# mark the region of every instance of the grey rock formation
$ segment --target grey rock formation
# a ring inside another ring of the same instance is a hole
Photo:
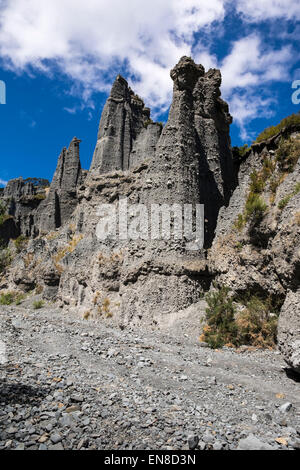
[[[157,143],[155,143],[160,132],[158,126],[150,123],[146,129],[143,124],[144,114],[142,101],[138,103],[139,119],[133,120],[133,103],[136,99],[122,78],[117,78],[101,119],[98,142],[91,169],[83,191],[79,191],[79,204],[74,214],[77,228],[83,232],[84,237],[75,248],[62,262],[63,271],[60,282],[59,296],[65,306],[76,306],[79,311],[103,309],[103,303],[109,302],[112,314],[125,324],[159,324],[163,318],[188,308],[201,297],[204,288],[210,282],[204,260],[204,250],[187,251],[188,240],[184,237],[179,239],[110,240],[101,243],[96,237],[97,209],[101,204],[113,203],[118,210],[119,196],[127,197],[129,204],[144,204],[149,211],[151,204],[193,204],[208,203],[206,217],[210,216],[207,226],[206,243],[209,244],[213,234],[219,208],[227,202],[234,184],[232,159],[229,135],[229,125],[231,121],[227,106],[220,98],[220,72],[212,70],[205,73],[204,69],[185,56],[171,73],[174,83],[174,96],[169,119]],[[135,138],[125,132],[128,120],[136,126]]]
[[[290,291],[288,293],[281,311],[278,328],[278,334],[279,348],[283,355],[288,365],[300,374],[300,287],[296,292]]]
[[[37,232],[36,221],[36,213],[39,206],[46,196],[45,186],[46,187],[50,185],[48,180],[40,180],[36,178],[24,180],[23,178],[19,178],[9,181],[2,194],[2,200],[7,209],[8,214],[13,218],[15,229],[12,228],[12,223],[9,224],[9,231],[11,235],[13,230],[14,236],[20,234],[26,237],[35,236]]]
[[[59,157],[57,166],[50,188],[48,195],[39,208],[38,215],[38,225],[41,233],[46,233],[60,227],[68,222],[77,204],[77,188],[82,182],[82,173],[79,152],[79,145],[81,141],[74,137],[68,149],[64,148]]]
[[[146,108],[143,101],[130,89],[126,80],[120,75],[118,75],[113,85],[110,96],[105,105],[100,122],[96,146],[90,170],[95,173],[107,173],[114,170],[127,170],[139,163],[140,160],[152,156],[154,152],[156,143],[160,134],[160,126],[154,124],[148,125],[151,121],[149,108]],[[134,155],[131,162],[131,154],[132,150]]]
[[[211,279],[206,267],[204,249],[188,250],[189,239],[186,233],[183,237],[162,237],[161,226],[159,239],[147,238],[113,239],[99,240],[95,234],[99,221],[98,207],[104,204],[113,204],[112,210],[119,210],[119,197],[127,197],[128,205],[144,204],[152,217],[150,210],[151,204],[188,205],[205,204],[206,227],[205,242],[207,246],[211,243],[220,207],[227,204],[235,183],[229,133],[231,119],[227,104],[220,99],[221,74],[216,70],[206,70],[188,57],[183,57],[170,73],[174,83],[174,95],[168,122],[161,133],[162,126],[151,121],[150,112],[141,99],[135,95],[121,76],[117,77],[101,117],[98,139],[90,171],[85,179],[79,162],[79,141],[75,138],[68,149],[62,150],[48,196],[38,209],[38,225],[43,246],[30,242],[27,248],[29,270],[36,284],[44,287],[44,297],[57,296],[63,306],[76,309],[79,314],[108,315],[121,324],[139,324],[158,325],[170,322],[172,314],[184,319],[192,305],[199,301],[204,290],[208,288]],[[11,279],[18,281],[19,267],[17,263],[11,268]]]
[[[134,141],[131,153],[130,154],[130,159],[129,170],[133,169],[137,167],[141,164],[146,161],[151,161],[155,156],[156,147],[161,134],[162,127],[159,123],[149,122],[146,127],[142,129],[136,140]]]
[[[280,305],[285,301],[280,313],[278,335],[279,347],[289,365],[299,371],[300,344],[299,339],[299,314],[300,250],[299,216],[300,212],[300,159],[290,173],[283,173],[278,169],[277,150],[282,138],[292,137],[296,139],[300,138],[300,132],[293,127],[284,130],[269,140],[253,145],[251,151],[239,167],[239,183],[227,207],[222,208],[219,215],[215,239],[208,256],[209,270],[218,283],[231,287],[233,294],[256,295],[266,299],[272,297]],[[264,187],[259,195],[266,205],[266,210],[261,220],[249,219],[238,224],[238,217],[243,216],[251,185],[251,176],[255,171],[258,176],[266,162],[271,170],[265,172]]]
[[[219,70],[211,69],[206,73],[202,65],[196,65],[191,58],[183,57],[171,72],[171,77],[174,82],[173,102],[170,111],[169,118],[158,143],[155,158],[149,167],[149,172],[155,182],[153,191],[147,197],[161,203],[201,203],[205,205],[205,243],[208,247],[212,241],[219,211],[222,206],[227,205],[232,192],[236,184],[234,175],[229,130],[229,126],[232,120],[228,110],[228,106],[220,97],[221,74]]]

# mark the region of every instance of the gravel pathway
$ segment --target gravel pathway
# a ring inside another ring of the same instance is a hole
[[[180,338],[161,332],[113,329],[99,322],[83,321],[54,308],[37,311],[22,307],[0,307],[0,336],[3,360],[6,344],[6,362],[0,365],[0,449],[60,450],[69,449],[130,450],[134,449],[167,450],[208,449],[300,449],[300,404],[299,379],[287,369],[278,352],[223,349],[215,352],[184,335]]]

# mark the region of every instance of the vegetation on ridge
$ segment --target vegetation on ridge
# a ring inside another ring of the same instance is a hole
[[[262,132],[259,134],[254,143],[259,143],[272,137],[278,134],[280,131],[289,126],[295,125],[299,125],[300,127],[300,112],[293,114],[281,120],[279,124],[275,126],[271,126],[267,128]]]

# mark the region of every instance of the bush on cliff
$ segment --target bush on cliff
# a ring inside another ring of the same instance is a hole
[[[235,321],[235,308],[232,300],[229,295],[229,288],[223,286],[220,289],[216,289],[208,293],[205,299],[208,305],[206,312],[206,320],[207,324],[204,328],[201,340],[207,342],[213,349],[227,345],[232,345],[237,346],[237,327]]]
[[[276,135],[283,129],[290,126],[295,125],[300,125],[300,113],[296,113],[298,114],[293,114],[283,119],[278,125],[274,126],[272,126],[266,129],[260,134],[259,135],[254,143],[258,143],[268,139]]]
[[[260,196],[256,193],[250,192],[250,193],[246,202],[245,210],[246,212],[246,218],[247,220],[251,219],[255,221],[255,222],[259,222],[263,217],[267,209],[267,205],[266,204]]]
[[[9,216],[7,215],[6,208],[3,202],[1,200],[0,202],[0,226],[6,221]]]
[[[226,346],[237,347],[244,345],[260,348],[273,348],[276,344],[278,313],[272,313],[272,310],[276,312],[276,306],[274,306],[271,299],[262,299],[256,296],[250,296],[245,300],[231,298],[229,288],[223,286],[210,292],[206,295],[206,299],[208,306],[206,310],[206,324],[203,329],[203,333],[199,339],[208,343],[210,347],[214,349]],[[233,300],[236,300],[244,306],[243,310],[238,314]]]
[[[14,301],[14,294],[10,292],[8,293],[2,294],[0,297],[0,305],[11,305]]]
[[[12,260],[12,256],[10,251],[9,248],[5,247],[4,243],[3,243],[0,238],[0,274],[4,272],[5,268],[10,264]]]
[[[29,240],[25,236],[21,235],[15,240],[14,239],[14,243],[18,253],[20,253],[25,247]]]
[[[271,313],[271,306],[268,300],[263,301],[263,300],[256,296],[252,296],[245,304],[245,310],[238,315],[237,314],[236,322],[238,330],[238,343],[242,345],[247,345],[259,348],[274,348],[276,344],[278,317],[275,313]]]
[[[278,163],[279,168],[281,172],[288,173],[292,172],[299,158],[300,154],[300,139],[298,136],[297,138],[281,139],[281,140],[276,153],[276,160]]]

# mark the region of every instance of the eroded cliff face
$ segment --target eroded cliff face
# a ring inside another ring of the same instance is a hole
[[[290,127],[269,140],[253,146],[246,156],[238,161],[233,161],[229,133],[231,118],[227,105],[220,97],[221,73],[213,69],[206,71],[187,57],[183,57],[170,73],[175,87],[168,121],[164,128],[150,120],[150,111],[121,76],[117,77],[101,117],[97,142],[90,171],[82,171],[80,163],[79,140],[74,138],[68,149],[63,148],[50,188],[37,198],[34,189],[17,181],[9,184],[5,191],[6,199],[20,200],[28,195],[33,206],[11,206],[18,233],[31,237],[25,249],[15,256],[1,283],[2,288],[27,291],[37,287],[45,298],[58,301],[62,307],[73,310],[86,318],[95,317],[121,325],[135,324],[156,327],[176,317],[187,318],[198,310],[198,302],[213,280],[232,289],[233,296],[258,295],[263,298],[271,298],[277,306],[282,307],[279,324],[278,344],[288,363],[299,371],[299,313],[300,248],[299,231],[300,204],[299,129]],[[150,214],[152,204],[205,205],[205,235],[203,249],[188,250],[189,238],[151,239],[149,232],[139,239],[112,237],[102,240],[97,236],[100,220],[99,207],[110,203],[110,212],[118,211],[125,198],[128,205],[143,204]],[[284,144],[288,141],[296,150],[286,167]]]
[[[37,213],[37,222],[38,230],[41,234],[45,234],[62,226],[69,222],[72,214],[78,204],[77,195],[77,187],[81,184],[83,177],[80,160],[79,149],[80,140],[74,137],[70,144],[68,149],[64,148],[59,157],[57,166],[49,191],[45,200],[41,203]]]
[[[299,372],[300,318],[298,309],[300,276],[300,129],[292,127],[284,130],[269,140],[253,145],[249,153],[242,163],[239,170],[239,184],[232,196],[229,206],[220,210],[215,239],[208,255],[209,269],[218,284],[230,287],[234,296],[259,296],[260,298],[273,300],[274,308],[283,305],[280,312],[278,334],[279,347],[289,365]]]
[[[18,178],[8,182],[0,198],[4,205],[11,219],[7,219],[6,226],[8,227],[2,227],[2,233],[1,238],[7,240],[10,238],[15,238],[21,234],[25,237],[32,237],[36,236],[38,232],[37,223],[37,210],[41,203],[46,197],[47,189],[51,184],[46,180],[33,179],[23,180],[23,178]]]
[[[82,314],[103,315],[110,313],[121,324],[138,323],[155,325],[164,317],[186,309],[197,302],[208,287],[211,279],[206,267],[204,249],[186,250],[191,241],[186,237],[179,239],[151,239],[151,235],[136,240],[109,239],[102,241],[97,238],[98,208],[104,204],[113,204],[112,209],[118,211],[120,198],[127,198],[127,205],[144,204],[150,213],[152,204],[191,204],[195,210],[196,204],[205,204],[205,244],[209,245],[212,239],[219,209],[228,202],[234,183],[229,131],[231,120],[227,105],[220,98],[221,75],[217,70],[205,71],[201,65],[196,65],[191,58],[183,57],[171,73],[174,84],[174,94],[168,122],[161,133],[162,126],[151,121],[150,112],[139,97],[135,95],[121,76],[117,77],[102,114],[94,157],[88,174],[82,176],[78,151],[79,141],[74,138],[68,150],[63,149],[48,195],[38,209],[38,221],[39,237],[29,242],[26,255],[13,262],[10,281],[19,282],[20,272],[27,271],[31,283],[43,286],[45,297],[56,296],[63,306],[73,308]]]
[[[155,152],[155,147],[160,135],[161,129],[160,125],[153,123],[150,118],[150,109],[145,107],[144,103],[130,88],[127,82],[122,76],[118,75],[112,87],[111,93],[102,112],[96,146],[90,170],[93,174],[104,174],[116,170],[126,171],[138,165],[142,160],[152,158]]]
[[[229,113],[228,106],[220,97],[221,75],[219,70],[211,69],[206,73],[202,65],[196,65],[191,58],[183,57],[171,72],[171,77],[174,83],[173,98],[168,120],[158,143],[154,161],[149,168],[153,178],[153,190],[151,196],[160,203],[179,202],[177,203],[205,204],[205,246],[209,247],[212,241],[219,211],[222,206],[227,205],[232,192],[236,185],[236,179],[234,175],[229,129],[232,119]],[[166,172],[168,177],[166,187]]]

